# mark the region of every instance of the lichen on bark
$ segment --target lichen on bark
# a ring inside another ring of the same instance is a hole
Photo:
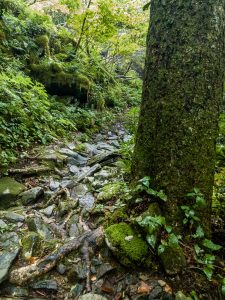
[[[134,182],[146,175],[150,176],[155,187],[164,189],[168,197],[167,203],[163,205],[163,210],[169,222],[175,225],[181,221],[179,206],[188,201],[185,196],[195,187],[199,188],[207,200],[207,205],[200,213],[206,231],[210,231],[211,200],[214,176],[215,152],[215,145],[218,132],[218,122],[223,93],[224,61],[224,13],[225,1],[216,0],[198,1],[151,0],[151,6],[150,25],[147,40],[147,52],[141,109],[134,153],[132,172]]]

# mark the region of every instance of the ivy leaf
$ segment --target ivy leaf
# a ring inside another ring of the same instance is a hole
[[[150,234],[152,235],[148,234],[146,238],[149,245],[154,248],[156,244],[156,235],[154,234]]]
[[[203,271],[207,277],[208,280],[211,280],[213,273],[213,267],[209,265],[207,267],[206,265],[203,269]]]
[[[161,191],[157,192],[157,195],[161,200],[166,201],[167,201],[167,197],[164,192],[163,190],[159,190]]]
[[[165,250],[165,246],[161,244],[160,246],[159,244],[158,251],[158,255],[162,254]]]
[[[195,238],[200,238],[204,237],[204,232],[201,226],[198,226],[196,232],[193,236]]]
[[[143,11],[145,11],[149,9],[151,2],[152,1],[149,2],[143,6]]]
[[[203,244],[205,247],[211,250],[216,251],[221,249],[223,247],[214,243],[210,240],[206,239],[204,239]]]
[[[196,254],[199,255],[200,254],[202,250],[199,246],[200,245],[195,244],[194,247]]]
[[[178,246],[179,242],[178,237],[173,233],[169,235],[169,244],[174,246]]]
[[[197,196],[196,199],[196,203],[198,207],[205,207],[206,206],[206,202],[204,198],[201,196]]]
[[[172,231],[172,227],[168,225],[165,225],[165,231],[166,229],[167,233],[171,233]]]

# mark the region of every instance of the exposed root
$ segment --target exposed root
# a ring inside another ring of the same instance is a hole
[[[31,280],[48,272],[54,267],[59,260],[63,258],[69,253],[74,250],[76,250],[83,246],[86,248],[90,245],[92,246],[100,246],[103,241],[104,235],[102,227],[101,227],[91,232],[87,232],[77,238],[74,238],[70,240],[62,246],[57,249],[52,253],[41,259],[40,259],[33,264],[13,270],[10,274],[9,281],[14,284],[21,285],[30,280]]]

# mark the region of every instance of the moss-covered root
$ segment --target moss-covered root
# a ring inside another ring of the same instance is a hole
[[[135,232],[133,228],[129,225],[125,223],[120,223],[118,224],[114,224],[107,228],[105,232],[106,236],[106,242],[109,247],[122,264],[126,266],[133,266],[140,265],[145,259],[148,253],[148,247],[146,242],[140,238],[137,232]]]

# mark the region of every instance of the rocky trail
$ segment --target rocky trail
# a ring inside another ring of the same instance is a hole
[[[127,141],[130,137],[126,132],[122,124],[115,124],[110,130],[105,130],[95,135],[91,141],[81,141],[83,136],[75,136],[71,143],[57,142],[44,148],[38,147],[22,160],[20,165],[13,169],[9,169],[9,175],[0,179],[0,299],[60,299],[101,300],[112,299],[116,300],[125,299],[175,299],[172,295],[172,289],[164,277],[159,275],[158,270],[145,268],[138,263],[142,254],[138,253],[136,258],[137,262],[137,268],[126,268],[119,263],[115,256],[122,256],[106,236],[104,229],[106,224],[110,225],[110,218],[114,218],[118,223],[123,221],[123,217],[120,213],[116,216],[117,210],[123,206],[117,196],[123,183],[123,176],[118,166],[120,155],[119,149],[122,141]],[[139,237],[135,237],[124,222],[121,230],[127,243],[131,243],[132,239],[140,244]],[[180,292],[176,294],[176,300],[189,299]],[[147,251],[147,247],[143,244],[143,248]]]

